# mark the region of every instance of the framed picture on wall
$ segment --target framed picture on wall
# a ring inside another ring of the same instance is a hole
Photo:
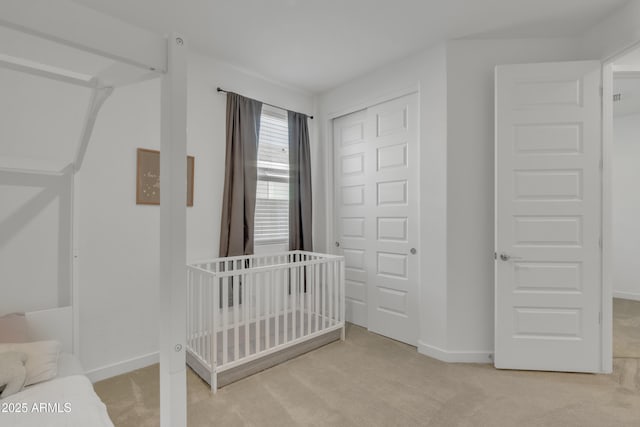
[[[160,205],[160,151],[138,148],[137,151],[137,168],[136,191],[136,204],[149,205]],[[195,160],[193,156],[187,156],[187,206],[192,207],[194,202],[194,166]]]

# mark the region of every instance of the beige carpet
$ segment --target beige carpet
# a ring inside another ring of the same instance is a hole
[[[616,359],[613,375],[570,374],[538,372],[500,371],[489,365],[447,364],[418,354],[414,348],[368,332],[362,328],[349,326],[346,342],[336,342],[283,364],[223,388],[214,397],[204,382],[188,370],[188,408],[189,426],[515,426],[577,426],[581,427],[640,426],[640,360],[633,358]],[[156,365],[95,384],[95,389],[106,404],[115,425],[119,427],[159,426],[158,369]]]
[[[613,319],[614,323],[613,352],[614,357],[625,358],[640,358],[640,301],[636,301],[620,299],[613,299]]]

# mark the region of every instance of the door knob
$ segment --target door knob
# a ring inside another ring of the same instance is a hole
[[[410,251],[411,254],[415,255],[417,252],[416,248],[411,248]]]
[[[336,247],[340,247],[340,243],[336,241],[335,244]]]
[[[502,261],[519,260],[523,258],[517,257],[516,257],[503,253],[501,255],[500,253],[500,258]]]

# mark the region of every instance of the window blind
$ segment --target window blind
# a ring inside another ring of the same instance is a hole
[[[261,117],[258,151],[258,175],[256,199],[255,227],[254,240],[256,245],[277,244],[288,244],[289,226],[289,158],[288,135],[288,119],[286,111],[268,106],[263,106]]]

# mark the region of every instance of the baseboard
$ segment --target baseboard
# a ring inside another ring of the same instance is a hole
[[[159,353],[155,352],[113,364],[94,369],[86,372],[86,376],[94,383],[99,381],[136,370],[159,362]]]
[[[422,354],[447,363],[477,363],[484,364],[493,363],[493,353],[489,351],[449,351],[418,341],[418,351]]]
[[[640,301],[640,293],[627,292],[621,291],[614,291],[613,293],[613,297],[616,298],[630,300]]]

